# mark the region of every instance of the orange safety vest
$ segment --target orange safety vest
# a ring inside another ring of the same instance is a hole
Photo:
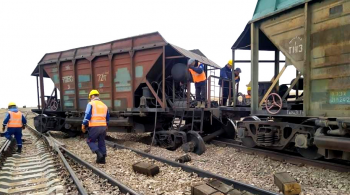
[[[108,108],[102,101],[98,100],[94,100],[88,103],[92,106],[92,113],[91,118],[89,122],[89,127],[103,126],[107,126],[106,120],[106,116],[107,114]]]
[[[199,74],[193,70],[191,69],[189,69],[190,72],[192,76],[193,80],[194,83],[198,83],[206,80],[206,76],[204,71],[200,74]]]
[[[8,114],[9,112],[10,118],[8,123],[8,127],[12,128],[16,128],[21,127],[23,126],[22,121],[22,113],[20,111],[16,112],[9,111]]]
[[[245,98],[248,99],[252,97],[250,95],[246,95]]]

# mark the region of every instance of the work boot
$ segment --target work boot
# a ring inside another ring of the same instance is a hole
[[[16,153],[20,153],[19,154],[22,152],[22,148],[20,147],[19,146],[16,152]]]
[[[100,162],[100,164],[105,164],[106,162],[106,154],[104,154]]]
[[[100,151],[96,150],[98,151],[95,151],[95,152],[97,156],[96,155],[97,159],[96,157],[96,163],[100,164],[103,158],[103,156]]]
[[[200,104],[197,100],[195,108],[200,108],[201,104],[201,102]]]
[[[206,105],[205,101],[202,102],[201,100],[200,108],[205,108],[206,106]]]

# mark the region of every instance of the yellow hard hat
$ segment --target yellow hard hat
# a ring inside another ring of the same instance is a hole
[[[251,90],[251,87],[247,87],[247,90]]]
[[[232,60],[229,60],[228,63],[231,67],[232,65]]]
[[[10,102],[8,105],[8,107],[12,106],[16,106],[17,105],[13,102]]]
[[[89,98],[91,98],[92,95],[99,95],[99,92],[96,90],[91,90],[89,94]]]

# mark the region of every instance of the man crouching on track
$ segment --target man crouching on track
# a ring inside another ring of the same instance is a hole
[[[105,164],[106,152],[105,138],[108,127],[109,115],[108,107],[99,99],[99,92],[96,90],[92,90],[89,95],[89,99],[92,100],[87,105],[83,122],[82,127],[82,132],[85,133],[88,124],[88,136],[87,143],[92,151],[97,155],[96,163]],[[97,146],[96,141],[99,141]]]
[[[4,131],[7,124],[7,131],[3,134],[6,138],[10,140],[12,139],[12,135],[14,135],[16,140],[18,149],[17,148],[17,153],[21,153],[22,151],[22,129],[26,129],[25,128],[27,121],[23,114],[18,110],[15,103],[11,102],[8,106],[9,111],[8,112],[5,117],[3,124],[2,131]]]

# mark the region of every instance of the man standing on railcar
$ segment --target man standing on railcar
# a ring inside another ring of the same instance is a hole
[[[85,133],[88,125],[88,136],[87,143],[92,151],[97,155],[96,163],[105,164],[106,152],[105,138],[107,129],[108,129],[109,115],[108,107],[99,99],[99,92],[96,90],[92,90],[89,94],[89,99],[91,100],[87,105],[83,122],[82,127],[82,132]],[[95,143],[98,141],[98,144]]]
[[[193,81],[195,84],[196,97],[196,101],[197,103],[196,108],[205,108],[206,102],[206,75],[204,70],[204,66],[203,64],[199,62],[197,63],[195,59],[191,58],[190,60],[189,58],[187,65],[188,65],[188,69],[192,76],[193,80]]]
[[[221,68],[220,71],[220,78],[223,78],[221,79],[219,79],[219,85],[222,86],[223,100],[223,106],[226,106],[227,100],[229,96],[229,90],[230,82],[232,80],[232,60],[229,60],[225,67]],[[235,77],[235,82],[238,83],[240,82],[240,78],[239,74],[241,73],[241,69],[240,68],[236,68],[234,71]],[[232,87],[231,85],[231,97],[233,96],[233,92]],[[226,79],[230,80],[230,81],[223,81],[222,79]]]
[[[7,124],[7,130],[4,134],[5,137],[10,140],[12,139],[12,135],[14,135],[16,140],[18,149],[17,148],[17,153],[21,153],[22,151],[22,129],[26,129],[25,128],[27,121],[23,114],[18,110],[15,103],[11,102],[8,106],[9,111],[8,112],[5,117],[3,124],[2,131],[4,131]]]

